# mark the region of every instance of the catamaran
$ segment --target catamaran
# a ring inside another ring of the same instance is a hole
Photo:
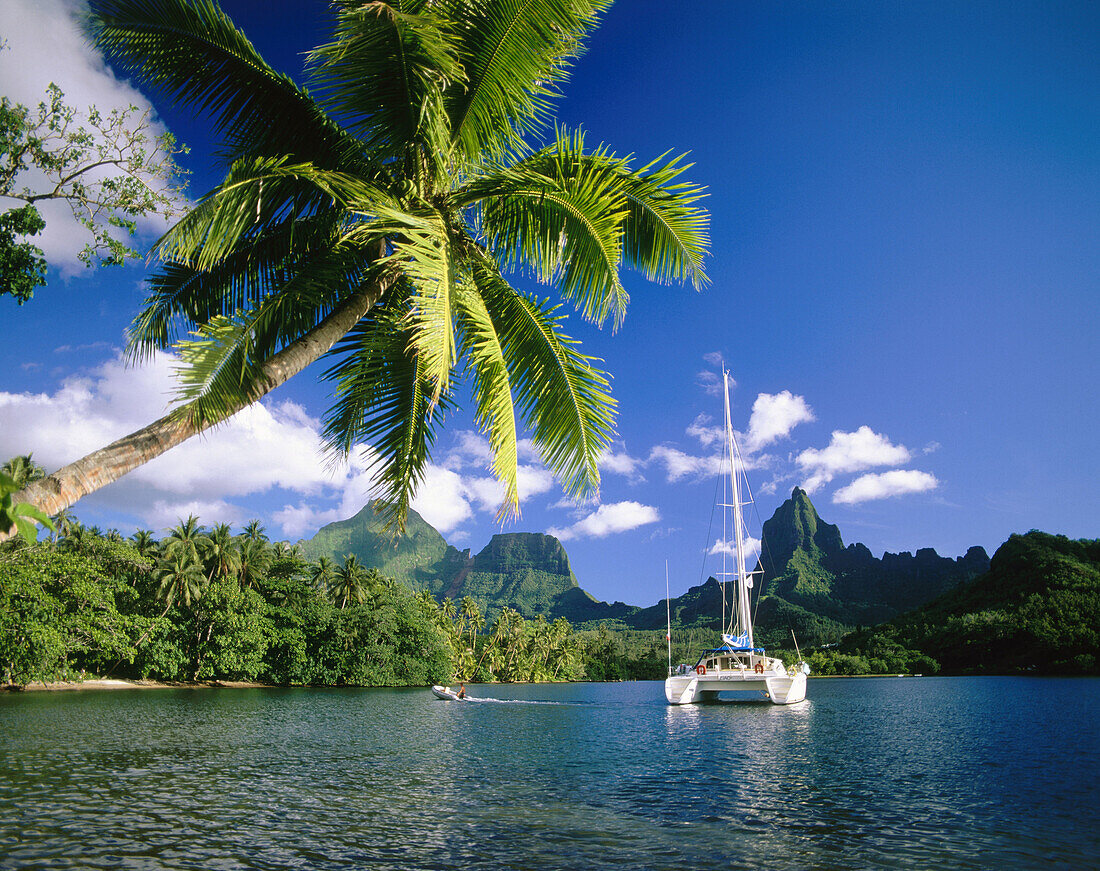
[[[744,467],[732,427],[729,394],[729,373],[723,370],[725,393],[725,447],[728,461],[729,501],[721,506],[732,518],[733,572],[722,571],[719,582],[723,592],[723,611],[720,645],[702,652],[694,666],[682,664],[674,669],[671,664],[671,622],[669,614],[669,674],[665,682],[665,694],[669,704],[678,705],[720,700],[720,693],[761,694],[776,704],[785,705],[805,700],[809,667],[801,661],[788,668],[781,659],[767,656],[764,648],[755,646],[750,605],[755,572],[746,571],[746,537],[742,509],[752,502],[743,500],[743,493],[748,494],[748,488],[743,479]],[[725,597],[727,587],[732,587],[732,600],[728,621],[725,614]]]

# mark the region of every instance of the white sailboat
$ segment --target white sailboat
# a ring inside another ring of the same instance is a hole
[[[805,700],[809,667],[802,661],[788,668],[781,659],[767,656],[764,648],[755,646],[749,592],[753,585],[752,573],[746,571],[746,542],[742,510],[748,503],[743,501],[743,469],[731,422],[728,372],[723,371],[725,390],[725,437],[731,498],[724,508],[732,515],[734,568],[732,572],[724,572],[720,583],[733,585],[733,603],[727,623],[724,613],[720,645],[702,652],[694,667],[684,664],[673,669],[670,661],[669,674],[665,682],[665,694],[669,704],[678,705],[719,700],[721,692],[760,692],[777,705],[791,704]]]

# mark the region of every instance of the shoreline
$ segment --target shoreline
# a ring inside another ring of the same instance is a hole
[[[161,689],[206,689],[229,688],[273,688],[277,685],[256,682],[216,680],[208,681],[160,681],[144,679],[89,678],[81,681],[53,681],[49,682],[37,681],[24,685],[7,685],[2,688],[12,693],[27,692],[68,692],[92,690]]]

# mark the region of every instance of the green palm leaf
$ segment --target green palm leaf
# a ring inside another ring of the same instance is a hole
[[[663,282],[691,280],[697,290],[707,282],[703,261],[709,244],[709,217],[707,212],[695,204],[705,195],[702,187],[687,183],[674,183],[677,178],[693,164],[682,164],[685,154],[658,165],[667,157],[667,153],[636,171],[623,171],[621,177],[622,191],[628,203],[629,213],[624,223],[624,255],[626,260],[643,271],[647,278]]]
[[[437,15],[423,14],[425,2],[398,2],[392,3],[370,2],[338,4],[334,40],[312,51],[308,59],[314,70],[313,80],[327,108],[348,120],[348,129],[362,138],[366,150],[379,161],[407,158],[410,145],[423,145],[418,155],[434,161],[444,161],[449,151],[449,125],[441,97],[445,85],[462,83],[465,78],[449,23]]]
[[[578,343],[560,332],[561,317],[555,315],[559,306],[533,301],[515,292],[487,263],[483,262],[476,271],[477,284],[501,341],[502,350],[520,410],[545,463],[557,477],[568,495],[577,498],[598,492],[599,480],[598,460],[614,434],[614,400],[610,394],[608,376],[593,366],[595,360],[578,352]]]
[[[612,313],[617,327],[625,315],[628,297],[619,277],[624,222],[629,213],[622,191],[623,162],[601,149],[586,155],[582,133],[567,135],[563,131],[555,145],[538,152],[512,166],[488,173],[455,194],[461,205],[480,204],[489,245],[505,268],[529,267],[543,283],[554,282],[563,296],[576,304],[586,318],[600,324]]]
[[[92,40],[117,67],[159,89],[181,106],[212,112],[216,127],[225,134],[235,159],[242,154],[308,155],[308,159],[329,168],[362,162],[362,145],[345,132],[292,79],[273,70],[213,0],[98,0],[88,26]]]
[[[610,0],[467,0],[446,7],[461,41],[468,83],[454,86],[447,90],[447,107],[451,120],[453,142],[471,163],[479,163],[485,156],[500,157],[509,149],[526,148],[522,137],[540,130],[549,122],[549,98],[558,94],[558,86],[566,80],[571,60],[581,54],[581,39],[610,5]]]
[[[373,450],[372,470],[377,474],[376,493],[381,498],[387,528],[403,528],[410,501],[422,480],[434,440],[450,401],[445,393],[434,408],[431,398],[433,384],[423,370],[422,360],[410,346],[408,333],[402,326],[408,322],[410,288],[403,298],[395,295],[384,308],[376,308],[358,323],[330,354],[340,359],[322,377],[335,384],[336,401],[327,413],[322,436],[333,454],[346,456],[356,444],[368,444]]]
[[[492,455],[492,472],[505,488],[505,494],[498,513],[498,522],[517,515],[519,506],[517,430],[511,384],[503,347],[488,309],[475,287],[461,287],[455,297],[461,340],[460,354],[466,361],[466,370],[470,374],[476,409],[475,420],[480,430],[488,436]]]

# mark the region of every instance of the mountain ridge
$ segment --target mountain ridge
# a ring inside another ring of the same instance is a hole
[[[940,557],[932,547],[875,558],[863,543],[845,545],[838,526],[822,521],[806,492],[797,487],[764,525],[759,599],[755,601],[757,634],[765,644],[783,643],[792,629],[809,644],[830,642],[863,625],[875,625],[928,602],[989,570],[989,556],[977,545],[958,558]],[[353,552],[363,563],[440,599],[472,598],[488,618],[509,606],[528,619],[541,614],[549,619],[564,617],[574,624],[613,623],[629,629],[663,629],[667,607],[663,601],[647,607],[599,601],[580,586],[561,541],[550,535],[530,532],[498,533],[475,555],[452,546],[416,512],[411,510],[405,532],[395,538],[387,534],[371,502],[353,517],[324,526],[313,538],[299,542],[308,558],[338,558]],[[675,598],[667,605],[675,625],[719,628],[722,610],[720,585],[713,577]]]

